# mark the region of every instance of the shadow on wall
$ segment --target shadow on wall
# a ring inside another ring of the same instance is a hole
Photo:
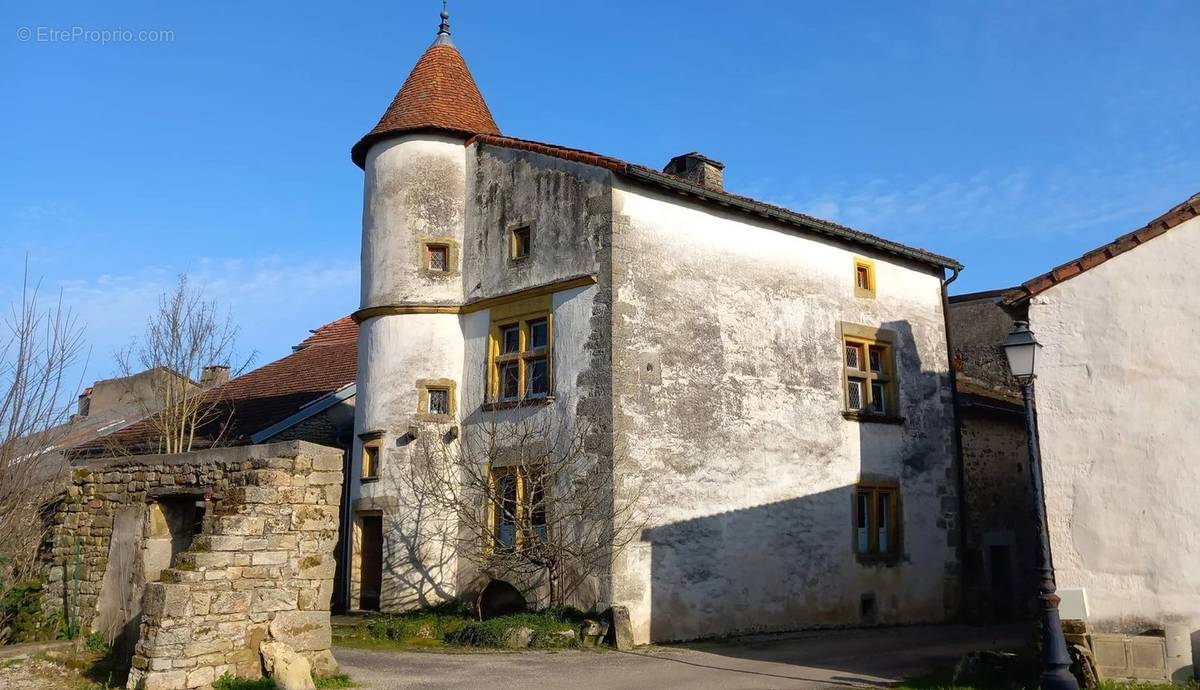
[[[883,324],[893,337],[899,408],[889,423],[845,420],[859,428],[859,456],[852,471],[864,482],[813,492],[803,484],[786,488],[795,498],[685,520],[645,530],[641,538],[651,545],[651,592],[650,635],[651,641],[687,640],[717,635],[836,626],[937,622],[952,618],[958,606],[960,583],[956,550],[958,546],[958,490],[953,441],[953,410],[947,371],[923,371],[910,324],[902,321]],[[869,518],[860,514],[860,490],[864,485],[883,489],[867,496]],[[838,460],[811,456],[804,460],[818,467]],[[729,504],[744,489],[731,483]],[[842,361],[829,363],[842,376]],[[821,412],[841,416],[842,409]],[[922,545],[913,539],[937,541]],[[934,555],[936,562],[920,562]]]

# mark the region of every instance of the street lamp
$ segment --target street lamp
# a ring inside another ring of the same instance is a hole
[[[1078,684],[1070,670],[1071,662],[1058,611],[1059,598],[1056,594],[1055,580],[1051,563],[1038,438],[1032,403],[1032,390],[1037,350],[1041,347],[1025,321],[1016,321],[1004,344],[1004,348],[1012,374],[1020,385],[1025,408],[1030,475],[1033,491],[1033,499],[1038,528],[1039,554],[1039,599],[1041,606],[1043,634],[1043,671],[1040,677],[1040,687],[1044,690],[1078,690]]]

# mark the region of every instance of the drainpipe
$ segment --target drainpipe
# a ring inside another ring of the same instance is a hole
[[[956,619],[963,620],[966,612],[965,599],[966,586],[965,559],[965,543],[967,531],[967,509],[965,491],[965,470],[961,438],[961,425],[957,384],[957,373],[955,363],[953,341],[951,333],[950,306],[948,296],[948,286],[957,279],[961,271],[961,267],[951,267],[952,274],[941,281],[941,291],[950,387],[952,394],[952,411],[954,456],[958,501],[958,515],[956,523],[958,527],[958,538],[956,548],[958,559],[959,599]]]

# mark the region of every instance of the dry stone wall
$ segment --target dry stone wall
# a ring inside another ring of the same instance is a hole
[[[240,447],[169,456],[142,456],[95,463],[74,470],[68,492],[55,514],[50,606],[75,612],[82,631],[105,630],[111,638],[122,630],[135,630],[136,645],[128,687],[145,690],[207,688],[224,673],[248,678],[261,676],[260,643],[270,640],[284,643],[308,659],[315,673],[328,675],[337,669],[330,651],[329,605],[333,587],[342,477],[342,451],[303,442],[291,441],[259,446]],[[172,554],[169,569],[147,573],[157,516],[159,498],[200,497],[191,503],[205,508],[203,522],[186,549]]]

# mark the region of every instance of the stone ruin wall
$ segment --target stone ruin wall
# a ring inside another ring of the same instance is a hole
[[[260,643],[268,639],[283,642],[308,659],[315,674],[330,674],[337,669],[330,651],[329,603],[332,596],[342,478],[342,451],[299,441],[171,455],[139,456],[97,462],[73,469],[66,494],[53,513],[46,603],[50,613],[71,612],[82,634],[96,632],[135,653],[128,687],[149,690],[205,688],[224,673],[244,677],[261,676]],[[187,521],[169,506],[203,506],[205,513],[198,533],[180,532]]]

